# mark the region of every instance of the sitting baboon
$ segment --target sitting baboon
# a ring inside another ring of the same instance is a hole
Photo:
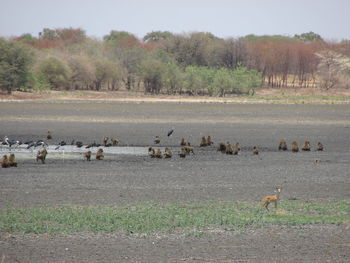
[[[200,146],[200,147],[204,147],[208,146],[207,140],[206,139],[204,135],[201,139]]]
[[[97,150],[96,155],[96,160],[103,160],[104,158],[103,151],[104,150],[100,148],[100,149]]]
[[[159,144],[160,142],[160,137],[159,136],[155,136],[154,144],[155,142],[155,144]]]
[[[179,155],[181,158],[185,158],[187,154],[187,152],[185,148],[186,147],[182,147],[180,153],[179,151]]]
[[[86,161],[91,161],[91,151],[86,151],[88,152],[84,152],[84,159],[88,160]]]
[[[41,150],[39,150],[36,157],[36,161],[38,162],[38,160],[42,160],[40,161],[44,164],[46,159],[47,151],[48,150],[44,149],[40,151]]]
[[[235,146],[236,146],[237,150],[237,151],[241,151],[241,148],[238,142],[237,142]]]
[[[6,154],[4,155],[3,156],[1,162],[1,166],[4,168],[8,168],[10,166],[8,158]]]
[[[303,148],[302,146],[302,151],[310,151],[311,149],[310,142],[309,141],[305,141],[304,144]]]
[[[13,167],[17,167],[17,162],[15,161],[15,157],[14,153],[11,153],[9,157],[9,166]]]
[[[213,144],[213,142],[210,135],[207,137],[207,145],[209,146]]]
[[[228,154],[232,155],[234,151],[232,146],[228,141],[226,144],[226,149],[225,153]]]
[[[172,152],[170,148],[166,147],[165,150],[164,154],[164,158],[171,158],[172,156]]]
[[[52,134],[49,130],[47,134],[47,138],[48,140],[52,139]]]
[[[255,155],[258,155],[260,151],[259,148],[258,148],[255,146],[254,145],[252,153]]]
[[[157,149],[155,153],[155,158],[163,158],[163,157],[162,153],[160,149]]]
[[[219,143],[218,151],[222,151],[220,152],[224,153],[226,152],[226,143],[222,142]]]
[[[286,141],[285,140],[281,140],[279,144],[278,150],[283,150],[284,151],[288,150]]]
[[[115,138],[111,138],[111,141],[113,146],[117,146],[120,141],[119,139]]]
[[[292,145],[291,147],[293,148],[291,148],[292,152],[299,152],[299,149],[298,144],[295,140],[294,142],[293,140]]]
[[[151,158],[155,158],[155,151],[152,147],[148,147],[148,154]]]
[[[181,148],[185,148],[183,149],[185,150],[187,154],[191,154],[189,153],[196,154],[194,152],[194,148],[192,146],[188,145]]]
[[[186,146],[186,142],[184,138],[182,138],[180,144],[180,146]]]
[[[109,137],[104,137],[103,140],[103,145],[106,146],[109,139]]]
[[[318,151],[323,151],[324,149],[323,144],[321,142],[317,142],[319,143],[316,145],[318,145],[317,150]]]

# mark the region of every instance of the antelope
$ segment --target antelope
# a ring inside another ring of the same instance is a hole
[[[263,206],[269,211],[268,206],[270,203],[274,203],[275,205],[275,209],[277,209],[277,203],[280,197],[280,195],[282,188],[276,188],[276,194],[272,195],[266,196],[262,199]]]

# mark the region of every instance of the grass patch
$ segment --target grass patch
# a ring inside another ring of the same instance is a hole
[[[268,212],[256,203],[228,202],[222,202],[214,201],[205,203],[173,204],[142,203],[128,206],[107,206],[85,207],[71,206],[22,208],[8,207],[0,210],[0,232],[18,232],[42,234],[85,232],[104,232],[125,231],[131,233],[150,233],[158,231],[172,231],[176,229],[195,229],[216,228],[225,230],[230,229],[235,231],[249,227],[260,227],[268,225],[277,225],[294,226],[310,224],[331,224],[350,223],[350,201],[341,201],[325,203],[321,202],[283,201],[282,200],[277,211]]]

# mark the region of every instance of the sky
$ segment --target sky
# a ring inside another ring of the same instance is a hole
[[[350,39],[350,0],[198,0],[49,0],[0,0],[0,36],[5,37],[19,36],[25,33],[29,33],[36,37],[43,28],[55,29],[60,28],[80,28],[86,31],[87,36],[101,38],[112,30],[127,31],[141,38],[150,31],[169,31],[173,33],[210,32],[219,37],[241,37],[249,34],[262,35],[281,35],[290,36],[312,31],[320,35],[326,40],[337,41],[344,39]]]

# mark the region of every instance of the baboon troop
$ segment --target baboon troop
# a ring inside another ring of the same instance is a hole
[[[84,159],[88,160],[86,161],[91,161],[91,151],[88,151],[84,153]]]
[[[49,130],[47,134],[47,139],[50,140],[52,139],[52,134]]]
[[[201,139],[200,146],[201,147],[205,147],[209,146],[213,144],[213,142],[210,135],[206,138],[204,135]]]
[[[46,158],[47,154],[47,150],[45,149],[41,150],[39,150],[36,157],[36,159],[37,163],[40,159],[41,161],[44,165]]]
[[[304,144],[303,148],[302,146],[302,151],[310,151],[311,149],[310,142],[309,141],[305,141]]]
[[[15,154],[13,153],[11,153],[9,157],[9,166],[12,167],[17,167],[17,162],[15,160]]]
[[[279,149],[280,150],[287,151],[288,149],[287,144],[285,140],[281,140],[279,144],[278,150]]]
[[[318,144],[317,149],[317,151],[323,151],[324,148],[322,143],[320,142],[318,142],[317,146]]]
[[[299,147],[297,142],[295,141],[293,141],[292,144],[291,148],[292,152],[299,152]]]
[[[96,160],[103,160],[104,158],[103,151],[104,150],[100,148],[100,149],[97,150],[96,155]]]
[[[275,209],[277,209],[277,204],[280,197],[280,195],[282,188],[276,188],[276,194],[272,195],[266,196],[262,199],[262,203],[265,208],[269,211],[268,206],[270,203],[274,203],[275,205]]]
[[[2,168],[6,168],[10,167],[9,160],[8,161],[8,157],[5,153],[5,155],[3,155],[1,162],[1,164]]]
[[[254,155],[258,155],[260,151],[256,146],[254,146],[252,152]]]

